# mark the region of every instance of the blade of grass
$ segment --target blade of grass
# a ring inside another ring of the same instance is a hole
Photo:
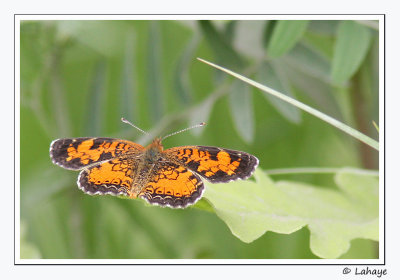
[[[165,96],[163,91],[162,78],[161,63],[162,57],[161,52],[162,48],[161,43],[161,32],[159,22],[155,21],[151,21],[149,29],[149,49],[147,54],[148,80],[148,91],[149,113],[153,121],[157,122],[161,119],[164,114],[164,100]]]
[[[375,121],[372,121],[373,124],[378,133],[379,133],[379,128]]]
[[[120,100],[119,105],[119,111],[122,116],[131,121],[135,123],[137,120],[138,111],[137,104],[137,95],[135,91],[134,66],[134,42],[134,34],[130,33],[126,40],[125,52],[123,59],[124,60],[121,78],[119,96]],[[121,122],[120,121],[120,127],[125,129],[126,125]]]
[[[307,105],[281,93],[268,87],[261,84],[234,72],[200,58],[197,59],[211,66],[227,73],[253,86],[293,105],[311,114],[332,125],[350,135],[362,142],[366,144],[379,151],[379,143],[375,140],[350,127],[327,115]]]
[[[174,74],[174,83],[173,85],[177,94],[177,99],[184,105],[190,104],[192,102],[193,96],[189,72],[190,64],[191,63],[200,41],[200,37],[198,33],[195,33],[191,39],[189,40],[182,53],[177,63],[176,70]]]
[[[334,174],[344,170],[350,171],[355,174],[366,175],[370,175],[379,176],[379,171],[377,170],[362,169],[352,168],[346,168],[324,167],[301,167],[299,168],[289,168],[275,169],[265,170],[265,172],[269,175],[277,175],[300,174]]]
[[[106,81],[106,63],[104,59],[100,59],[95,66],[93,71],[94,71],[91,83],[91,87],[89,91],[89,101],[87,105],[88,109],[86,113],[86,120],[84,130],[85,134],[93,136],[100,135],[102,127],[102,122],[99,116],[103,116],[103,104],[105,96],[106,90],[105,79]]]

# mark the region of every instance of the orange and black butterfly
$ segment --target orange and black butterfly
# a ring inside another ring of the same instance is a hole
[[[174,208],[184,208],[193,204],[201,198],[204,190],[204,186],[201,177],[212,183],[221,183],[250,177],[258,165],[258,159],[254,156],[244,152],[215,147],[203,146],[186,146],[176,147],[164,150],[160,138],[156,138],[151,144],[145,147],[131,141],[108,138],[89,138],[68,138],[54,140],[50,146],[50,156],[53,163],[67,169],[76,170],[81,170],[77,183],[80,189],[86,193],[93,195],[123,195],[132,198],[140,197],[152,204]],[[176,133],[172,133],[163,138],[164,139]],[[123,118],[124,122],[130,123]]]

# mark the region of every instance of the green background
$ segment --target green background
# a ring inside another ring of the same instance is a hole
[[[168,138],[163,144],[165,148],[184,145],[210,145],[245,151],[258,157],[263,170],[300,167],[352,167],[378,169],[378,153],[318,119],[245,85],[198,61],[196,57],[204,58],[287,94],[351,126],[375,139],[379,137],[371,121],[378,123],[378,22],[332,21],[50,21],[23,21],[20,26],[21,74],[20,152],[21,196],[21,258],[224,258],[228,259],[267,258],[317,258],[309,249],[310,231],[305,227],[290,235],[268,232],[252,243],[244,243],[234,236],[226,225],[214,212],[195,207],[179,210],[149,206],[140,200],[119,199],[115,197],[88,196],[75,186],[78,173],[62,169],[52,164],[49,155],[49,146],[52,140],[65,137],[101,136],[122,138],[146,144],[155,136],[164,135],[202,121],[208,122],[206,126]],[[378,258],[378,242],[355,238],[350,249],[342,258]],[[272,178],[298,181],[335,189],[331,174],[283,174]],[[120,121],[123,116],[151,134],[146,138],[138,131]]]

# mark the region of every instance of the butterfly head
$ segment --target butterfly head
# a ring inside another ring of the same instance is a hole
[[[163,151],[162,138],[160,138],[158,137],[153,140],[151,144],[150,144],[146,147],[151,153],[155,154]]]

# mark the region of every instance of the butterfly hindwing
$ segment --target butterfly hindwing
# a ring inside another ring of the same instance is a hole
[[[93,195],[97,194],[102,195],[110,194],[111,195],[129,195],[132,186],[134,170],[138,167],[135,162],[129,159],[116,158],[90,167],[81,171],[77,183],[79,188],[86,193]]]
[[[195,203],[199,199],[201,198],[204,186],[200,177],[181,165],[170,162],[159,162],[154,168],[145,187],[143,189],[139,196],[146,200],[152,204],[157,204],[161,206],[168,206],[174,208],[183,208]]]

